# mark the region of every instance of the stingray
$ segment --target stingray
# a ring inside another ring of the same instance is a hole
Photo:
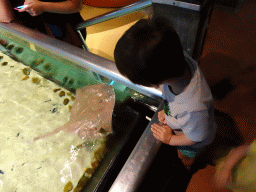
[[[70,118],[68,122],[64,125],[58,128],[51,132],[45,134],[34,139],[34,141],[40,139],[56,134],[61,131],[66,131],[64,132],[70,133],[77,134],[78,137],[82,139],[89,139],[97,137],[105,136],[109,134],[113,133],[112,126],[112,115],[115,103],[115,93],[112,85],[105,84],[99,84],[95,85],[87,86],[77,90],[75,100],[71,112]]]

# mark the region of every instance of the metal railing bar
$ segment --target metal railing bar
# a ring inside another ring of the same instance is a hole
[[[116,18],[133,13],[145,8],[146,8],[152,5],[152,1],[150,0],[141,0],[137,2],[132,4],[115,10],[90,19],[85,21],[81,23],[76,26],[76,30],[80,30],[93,25],[106,21]]]

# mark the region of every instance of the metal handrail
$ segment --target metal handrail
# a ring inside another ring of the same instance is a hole
[[[151,130],[151,126],[155,123],[159,123],[158,118],[158,112],[164,109],[163,108],[164,102],[162,101],[151,121],[143,133],[135,147],[116,178],[108,192],[134,192],[138,191],[138,189],[150,166],[156,156],[158,151],[162,144],[162,142],[154,138]]]
[[[121,8],[119,8],[113,11],[95,17],[87,20],[81,23],[76,26],[76,30],[80,30],[93,25],[106,21],[116,18],[133,13],[145,8],[146,8],[152,5],[152,1],[150,0],[141,0],[137,2]]]
[[[77,25],[76,24],[76,29],[81,38],[83,42],[88,51],[88,49],[85,43],[85,40],[81,32],[79,31],[87,27],[113,19],[126,15],[133,13],[151,6],[152,5],[152,1],[150,0],[141,0],[137,2],[121,8],[119,8],[115,10],[87,20]]]
[[[9,39],[14,40],[18,43],[27,47],[31,47],[38,52],[44,55],[52,58],[58,60],[64,61],[68,65],[75,68],[82,69],[87,69],[116,82],[124,85],[140,93],[156,100],[162,101],[162,92],[160,88],[158,89],[141,86],[133,83],[127,78],[120,74],[114,62],[101,57],[62,41],[55,39],[43,34],[39,33],[38,31],[32,30],[19,24],[13,23],[0,23],[0,36]]]

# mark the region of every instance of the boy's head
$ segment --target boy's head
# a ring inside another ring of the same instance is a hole
[[[114,54],[115,61],[119,72],[125,76],[134,83],[146,86],[160,85],[165,81],[173,78],[182,76],[186,68],[186,64],[181,43],[177,34],[170,24],[168,20],[163,18],[155,18],[157,19],[150,20],[142,19],[125,32],[118,42],[115,49]]]

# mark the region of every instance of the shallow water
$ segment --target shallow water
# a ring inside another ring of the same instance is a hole
[[[61,131],[56,134],[40,140],[32,142],[27,142],[32,139],[52,131],[68,122],[70,117],[70,110],[74,102],[75,95],[71,93],[66,89],[40,76],[37,72],[1,53],[0,54],[0,91],[0,116],[1,120],[0,125],[0,190],[6,192],[21,191],[32,192],[36,191],[45,192],[55,192],[63,191],[64,186],[71,181],[74,188],[82,176],[91,177],[91,171],[86,172],[86,170],[95,169],[95,162],[99,162],[99,158],[94,154],[101,149],[105,142],[104,138],[87,142],[79,138],[77,135]],[[68,99],[68,103],[63,101]]]

